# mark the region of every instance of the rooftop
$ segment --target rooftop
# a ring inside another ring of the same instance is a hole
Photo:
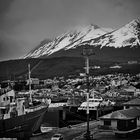
[[[123,105],[134,106],[140,106],[140,99],[138,98],[134,99],[133,99],[127,102],[123,103]]]
[[[119,110],[111,113],[103,116],[99,118],[103,120],[104,119],[118,120],[119,119],[130,119],[138,117],[140,117],[140,109],[139,109],[135,107],[136,108],[132,108],[124,110]]]

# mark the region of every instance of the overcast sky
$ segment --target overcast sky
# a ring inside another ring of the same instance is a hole
[[[57,36],[62,33],[71,26],[75,26],[81,24],[96,24],[101,27],[106,27],[115,29],[120,27],[126,24],[132,20],[140,17],[140,0],[0,0],[0,61],[4,60],[13,59],[17,58],[24,55],[29,52],[32,48],[36,47],[40,42],[46,38],[50,38],[51,39]]]

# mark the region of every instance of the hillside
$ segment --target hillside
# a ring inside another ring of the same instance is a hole
[[[75,75],[79,76],[79,73],[83,73],[85,70],[84,71],[85,62],[84,58],[80,57],[79,58],[75,57],[60,57],[58,58],[38,59],[31,59],[15,60],[0,62],[0,81],[10,79],[10,80],[19,79],[27,79],[28,69],[27,70],[29,62],[31,65],[31,77],[37,78],[41,79],[52,78],[56,76],[65,76],[67,77],[71,75]],[[128,65],[127,63],[123,63],[112,61],[101,61],[93,59],[90,59],[90,65],[91,67],[95,66],[99,66],[102,68],[100,69],[90,69],[90,74],[93,75],[103,74],[119,72],[130,73],[140,73],[140,64],[138,64]],[[113,65],[116,64],[122,65],[122,68],[120,69],[110,69],[109,67]]]

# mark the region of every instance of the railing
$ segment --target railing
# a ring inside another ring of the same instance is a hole
[[[34,107],[25,108],[25,112],[28,112],[26,113],[36,111],[41,109],[47,106],[48,105],[43,104],[39,104],[41,105],[33,106]]]
[[[79,110],[87,110],[87,109],[86,105],[85,107],[83,106],[82,108],[82,106],[77,109]],[[89,110],[97,110],[97,107],[89,107]]]

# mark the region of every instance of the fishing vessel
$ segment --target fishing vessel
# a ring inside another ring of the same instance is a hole
[[[30,69],[30,65],[28,65],[29,71],[29,98],[23,98],[25,97],[20,98],[16,98],[16,95],[14,90],[8,89],[0,89],[1,90],[0,101],[0,137],[3,138],[3,137],[8,138],[27,139],[32,136],[32,134],[36,133],[40,128],[43,118],[48,109],[48,104],[47,99],[42,101],[38,101],[32,98],[31,81],[30,73],[31,75]]]
[[[89,110],[96,110],[99,105],[100,105],[103,100],[101,97],[96,98],[94,97],[90,98],[89,99]],[[84,101],[78,108],[78,110],[87,110],[87,101]]]

